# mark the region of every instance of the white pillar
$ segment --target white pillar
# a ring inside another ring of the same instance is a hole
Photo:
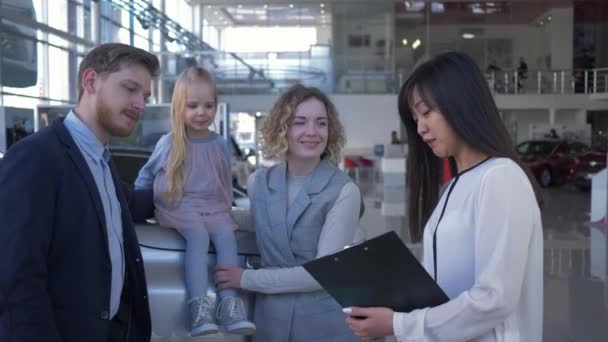
[[[385,29],[385,35],[384,39],[385,41],[384,50],[385,64],[385,68],[393,68],[393,65],[391,61],[393,53],[392,49],[393,43],[393,34],[395,29],[394,18],[394,13],[388,13],[384,15]]]
[[[567,70],[572,69],[573,57],[573,46],[574,22],[573,7],[567,8],[554,8],[549,12],[551,17],[550,28],[551,63],[551,68],[554,70]]]
[[[549,108],[549,124],[550,126],[554,126],[555,125],[556,117],[556,109],[554,108]]]

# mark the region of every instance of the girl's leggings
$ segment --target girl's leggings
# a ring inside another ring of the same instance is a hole
[[[185,268],[185,276],[188,299],[200,296],[205,296],[207,292],[208,280],[208,254],[209,240],[213,241],[216,250],[217,260],[217,264],[225,264],[238,265],[236,240],[234,233],[231,229],[216,229],[209,233],[205,222],[205,227],[201,227],[192,229],[182,229],[177,231],[186,239]],[[236,289],[226,289],[219,291],[219,299],[227,297],[236,297],[237,293]]]

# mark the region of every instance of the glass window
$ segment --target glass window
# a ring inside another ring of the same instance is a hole
[[[47,8],[48,12],[48,21],[45,23],[56,29],[67,32],[68,30],[68,12],[67,8],[68,4],[68,0],[48,0]]]
[[[78,36],[87,40],[91,40],[91,14],[90,7],[86,7],[79,5],[76,10],[77,10],[77,32]]]
[[[208,44],[212,47],[218,49],[219,49],[219,31],[215,26],[209,25],[208,21],[205,18],[203,21],[203,41]]]
[[[193,6],[189,4],[184,0],[178,0],[176,1],[171,1],[170,5],[168,1],[166,4],[166,15],[170,18],[175,21],[181,26],[190,31],[192,30],[192,16]]]
[[[536,154],[547,155],[551,153],[555,148],[557,146],[557,142],[545,141],[534,141],[530,142],[525,142],[517,146],[517,152],[524,155],[531,154]]]
[[[48,68],[49,78],[49,98],[55,99],[69,101],[70,85],[68,78],[69,72],[69,59],[68,52],[54,47],[48,47],[49,59],[49,66],[53,66]]]
[[[155,46],[154,51],[160,51],[161,37],[162,34],[160,30],[156,29],[154,29],[152,33],[152,39],[154,46]]]
[[[130,31],[127,29],[120,27],[115,26],[117,39],[118,42],[126,44],[130,44]]]
[[[38,76],[37,73],[37,45],[33,39],[34,35],[34,30],[14,24],[8,20],[3,23],[3,30],[0,31],[0,41],[2,41],[2,62],[0,65],[2,68],[2,85],[9,87],[22,88],[36,85]]]
[[[559,145],[555,151],[556,153],[563,154],[567,154],[569,151],[568,145],[565,143],[563,143]]]
[[[149,50],[149,40],[138,35],[135,35],[134,38],[134,46],[140,48],[144,50]]]
[[[317,27],[249,27],[228,27],[222,33],[223,50],[234,52],[290,52],[309,51],[310,46],[316,44],[317,34]],[[259,39],[259,37],[264,37],[264,39]]]
[[[585,152],[589,149],[588,148],[585,144],[575,142],[570,144],[569,154],[573,155],[577,155]]]

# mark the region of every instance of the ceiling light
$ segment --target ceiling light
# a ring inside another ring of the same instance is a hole
[[[541,19],[539,23],[541,26],[544,25],[544,21],[542,20]]]
[[[471,39],[475,38],[475,35],[472,33],[462,33],[462,38],[465,39]]]
[[[320,7],[323,8],[325,7],[325,4],[321,3],[320,2]]]
[[[416,39],[412,44],[412,48],[415,49],[417,49],[421,44],[421,43],[420,39]]]
[[[550,17],[549,15],[547,18],[547,22],[548,20],[550,22],[552,19],[551,15]]]
[[[237,7],[239,8],[239,9],[243,7],[240,3]]]
[[[321,10],[320,13],[323,14],[326,12],[323,10]]]
[[[265,4],[264,7],[266,9],[268,9],[269,5],[267,4]]]
[[[293,8],[295,6],[293,4],[289,4],[289,8]]]
[[[262,113],[258,111],[258,112],[255,113],[256,118],[257,117],[261,117]]]
[[[210,5],[208,5],[207,8],[209,8],[209,9],[213,7]]]
[[[408,42],[408,40],[404,38],[402,41],[403,46],[407,46]]]

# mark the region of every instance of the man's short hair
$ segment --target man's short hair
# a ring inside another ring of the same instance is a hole
[[[78,102],[82,97],[84,92],[84,88],[82,84],[82,78],[84,71],[90,68],[94,70],[99,74],[106,74],[116,72],[125,64],[135,64],[143,66],[149,71],[152,76],[157,76],[159,69],[159,61],[156,56],[144,50],[129,45],[117,43],[102,44],[92,49],[85,57],[80,64],[78,74],[78,81],[79,93]]]

